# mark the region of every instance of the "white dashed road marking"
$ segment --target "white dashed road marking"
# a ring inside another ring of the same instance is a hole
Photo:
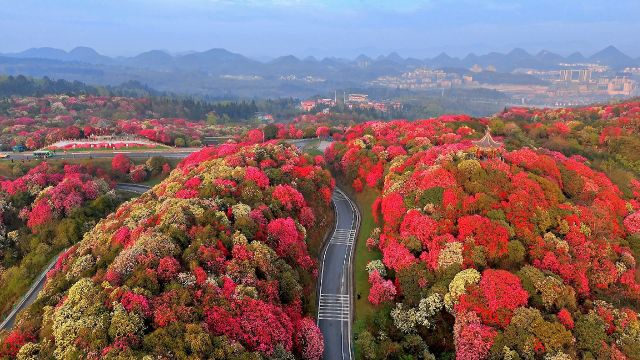
[[[318,318],[321,320],[348,321],[350,320],[350,299],[349,295],[337,294],[321,294],[319,304],[319,309]]]

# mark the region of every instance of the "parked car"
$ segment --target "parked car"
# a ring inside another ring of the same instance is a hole
[[[15,152],[23,152],[27,150],[27,149],[24,145],[20,144],[12,147],[12,151]]]

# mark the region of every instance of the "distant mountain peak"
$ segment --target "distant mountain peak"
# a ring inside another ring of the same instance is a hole
[[[73,53],[79,54],[83,54],[100,55],[99,53],[92,48],[90,47],[83,46],[79,46],[77,47],[76,47],[69,52],[69,54],[75,54]]]
[[[612,58],[616,57],[621,58],[629,58],[627,55],[622,52],[616,47],[612,45],[607,46],[607,47],[591,56],[591,58],[597,59],[600,58],[608,57]]]
[[[454,59],[445,52],[442,52],[433,59],[435,60],[451,60]]]
[[[288,64],[292,65],[301,62],[296,56],[292,55],[286,55],[277,58],[271,61],[271,63],[284,64]]]
[[[399,62],[405,60],[396,52],[392,52],[385,58],[388,60]]]
[[[612,45],[610,45],[602,50],[592,55],[589,60],[597,62],[611,66],[611,67],[619,69],[624,67],[637,65],[636,61],[627,55],[621,52],[619,49]]]
[[[171,57],[171,56],[167,51],[163,50],[151,50],[141,53],[135,57],[137,57],[143,55],[152,55],[163,56],[167,56]]]
[[[580,52],[575,52],[566,57],[566,59],[567,61],[572,62],[581,62],[586,61],[586,57]]]
[[[17,54],[21,57],[30,58],[40,58],[60,60],[66,58],[68,54],[66,51],[60,49],[49,47],[38,47],[36,48],[30,48],[21,52]]]
[[[507,55],[513,57],[515,56],[520,57],[526,57],[531,56],[527,51],[521,48],[514,48],[514,49],[510,51]]]

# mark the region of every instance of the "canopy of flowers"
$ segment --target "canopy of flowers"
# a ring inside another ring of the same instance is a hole
[[[310,294],[314,292],[313,280],[317,275],[317,261],[309,255],[307,230],[314,226],[317,216],[328,211],[334,184],[329,172],[314,157],[300,154],[294,146],[270,143],[261,145],[231,144],[203,150],[188,157],[164,181],[142,196],[125,204],[102,221],[62,257],[51,271],[39,301],[41,307],[34,306],[30,311],[40,316],[23,317],[16,328],[14,337],[24,340],[17,356],[29,354],[38,357],[140,358],[145,355],[162,358],[211,357],[218,359],[259,357],[320,359],[323,349],[322,336],[317,326],[306,314]],[[42,316],[42,321],[31,320]]]
[[[410,340],[415,344],[417,335],[435,352],[455,352],[457,359],[520,358],[581,358],[588,354],[596,358],[637,358],[640,338],[638,312],[640,301],[640,275],[637,270],[637,245],[640,239],[630,233],[636,231],[638,203],[628,198],[603,174],[591,169],[581,156],[569,157],[557,152],[524,148],[514,151],[503,150],[493,156],[479,155],[467,138],[474,132],[464,124],[484,125],[486,120],[473,120],[463,117],[445,117],[414,122],[367,123],[350,128],[342,142],[335,142],[326,152],[326,159],[357,192],[369,187],[380,193],[371,210],[379,225],[366,244],[381,257],[367,266],[371,286],[368,297],[372,304],[391,309],[392,323],[370,323],[356,342],[371,358],[390,348],[389,340],[401,345],[393,350],[398,357]]]

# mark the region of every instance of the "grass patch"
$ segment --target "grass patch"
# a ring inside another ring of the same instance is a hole
[[[382,254],[377,250],[370,251],[366,246],[366,242],[369,236],[376,225],[371,212],[371,207],[373,203],[379,195],[379,192],[368,188],[361,193],[355,193],[351,187],[343,184],[341,188],[348,192],[349,196],[356,202],[361,214],[361,224],[355,249],[353,269],[354,275],[354,322],[352,330],[353,334],[356,339],[361,332],[367,330],[374,321],[376,314],[385,309],[376,308],[368,301],[369,291],[368,274],[366,270],[366,266],[370,261],[382,258]],[[355,359],[360,359],[360,350],[354,340]]]
[[[144,185],[148,186],[153,187],[157,185],[163,181],[166,177],[157,176],[149,179],[140,183],[140,185]]]
[[[351,196],[356,201],[361,213],[361,224],[359,234],[356,245],[354,259],[355,298],[355,322],[366,321],[377,311],[368,301],[369,291],[368,274],[366,270],[366,265],[371,261],[377,259],[381,259],[381,255],[379,251],[371,251],[366,247],[366,242],[371,232],[376,226],[371,211],[371,207],[378,195],[377,191],[368,189],[363,192]]]

